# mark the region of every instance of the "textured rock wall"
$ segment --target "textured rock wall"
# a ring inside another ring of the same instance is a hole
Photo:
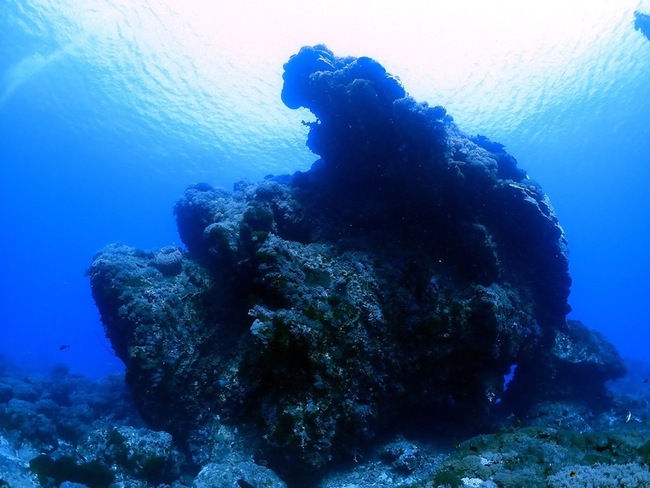
[[[566,321],[570,283],[565,237],[547,197],[499,143],[463,134],[441,107],[430,107],[409,97],[398,81],[370,58],[338,58],[323,46],[305,47],[285,65],[283,99],[290,108],[307,107],[318,119],[310,125],[308,145],[320,158],[308,172],[237,184],[231,193],[203,184],[190,186],[174,209],[185,251],[169,247],[151,254],[123,246],[110,246],[97,255],[89,271],[93,293],[114,349],[127,366],[127,381],[147,421],[188,441],[197,428],[217,418],[246,427],[260,456],[291,472],[315,473],[337,459],[349,459],[379,433],[425,419],[456,419],[459,427],[478,426],[489,420],[492,411],[507,403],[522,409],[538,399],[585,394],[585,377],[594,400],[604,398],[603,382],[622,373],[622,362],[611,345],[579,323]],[[505,394],[503,378],[516,363],[516,376]]]

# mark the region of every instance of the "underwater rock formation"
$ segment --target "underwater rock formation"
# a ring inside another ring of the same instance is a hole
[[[260,183],[239,182],[231,193],[203,183],[189,187],[174,209],[180,236],[188,251],[172,248],[150,253],[125,246],[110,245],[96,256],[89,270],[93,295],[115,352],[127,366],[126,381],[143,416],[152,428],[163,429],[190,445],[203,442],[197,432],[214,422],[237,424],[249,434],[258,456],[285,473],[317,473],[334,460],[351,459],[381,432],[398,431],[426,418],[426,428],[474,428],[488,421],[492,412],[508,404],[523,411],[534,402],[555,398],[604,399],[604,382],[623,374],[622,360],[604,338],[577,322],[566,323],[570,281],[565,236],[547,197],[502,146],[482,136],[471,137],[461,132],[442,108],[416,102],[380,64],[368,58],[338,58],[324,46],[304,47],[286,63],[282,99],[289,108],[306,107],[314,113],[307,144],[320,157],[309,171],[265,179]],[[517,364],[515,377],[504,393],[504,376]],[[589,378],[589,396],[585,396],[584,379]]]

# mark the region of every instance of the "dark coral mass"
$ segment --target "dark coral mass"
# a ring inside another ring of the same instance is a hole
[[[623,373],[622,363],[616,351],[602,338],[578,322],[566,323],[570,283],[565,236],[546,195],[500,145],[483,136],[470,137],[461,132],[442,108],[416,102],[380,64],[370,58],[340,58],[321,45],[303,48],[285,64],[283,100],[290,108],[307,107],[318,119],[310,125],[308,145],[320,158],[308,172],[238,184],[231,193],[203,184],[191,186],[175,207],[179,232],[188,252],[168,247],[155,254],[115,245],[98,253],[89,271],[93,293],[114,348],[127,367],[127,381],[143,414],[152,427],[166,429],[190,444],[202,442],[196,433],[221,420],[252,428],[259,455],[286,473],[316,473],[335,459],[349,459],[379,434],[426,419],[426,426],[436,427],[436,419],[454,419],[459,429],[485,425],[498,404],[523,409],[537,401],[556,397],[602,398],[604,382]],[[517,364],[515,377],[504,393],[503,377]]]

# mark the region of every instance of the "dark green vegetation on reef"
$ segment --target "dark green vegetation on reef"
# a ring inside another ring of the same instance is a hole
[[[511,429],[495,434],[478,436],[462,443],[454,453],[442,463],[442,469],[434,479],[442,474],[491,481],[497,486],[525,486],[535,488],[574,486],[647,486],[650,481],[650,472],[640,446],[641,439],[631,431],[617,433],[587,432],[583,433],[571,430],[563,430],[547,427],[529,427],[520,429]]]
[[[570,283],[565,237],[547,197],[500,145],[482,136],[470,137],[460,131],[443,109],[414,101],[383,67],[369,58],[338,58],[323,46],[305,47],[285,65],[283,99],[290,108],[307,107],[318,119],[309,125],[308,146],[321,157],[308,172],[266,179],[258,183],[240,182],[231,193],[202,184],[189,187],[174,209],[181,238],[187,249],[167,248],[152,253],[113,244],[97,254],[88,272],[94,297],[114,350],[127,366],[126,380],[141,414],[152,428],[168,431],[193,454],[193,462],[201,466],[215,459],[213,438],[222,425],[239,426],[255,456],[297,484],[312,478],[336,461],[352,461],[380,435],[416,429],[462,436],[488,427],[505,410],[522,417],[540,401],[582,401],[594,409],[609,407],[604,382],[622,375],[625,367],[614,348],[600,335],[576,321],[566,321]],[[515,377],[504,392],[504,375],[516,364]]]
[[[41,484],[53,483],[57,486],[64,481],[68,481],[80,483],[91,488],[107,488],[114,480],[114,476],[108,467],[97,461],[85,462],[77,462],[73,457],[61,457],[55,460],[47,455],[40,455],[30,461],[30,469],[36,473]]]

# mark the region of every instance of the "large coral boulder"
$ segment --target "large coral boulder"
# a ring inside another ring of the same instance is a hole
[[[307,107],[318,119],[310,124],[309,147],[321,157],[309,171],[253,183],[241,182],[230,193],[204,184],[191,186],[175,207],[179,232],[187,251],[169,247],[155,253],[112,245],[98,254],[89,269],[93,293],[114,349],[127,366],[127,381],[148,423],[186,440],[215,418],[249,428],[260,456],[293,472],[316,472],[335,459],[349,459],[379,433],[420,420],[455,419],[457,427],[480,426],[496,407],[508,401],[520,406],[556,396],[584,395],[583,379],[602,395],[604,382],[623,373],[621,359],[605,339],[579,324],[566,322],[570,284],[565,237],[547,197],[500,144],[463,134],[441,108],[415,102],[377,62],[367,58],[338,58],[323,46],[305,47],[285,65],[283,99],[290,108]],[[504,398],[504,377],[517,364],[513,386]]]

